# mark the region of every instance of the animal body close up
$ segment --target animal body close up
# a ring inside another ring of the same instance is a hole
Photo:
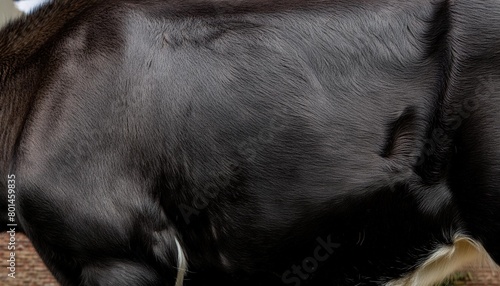
[[[0,30],[0,209],[2,232],[8,225],[8,192],[15,193],[17,227],[27,235],[61,285],[183,285],[191,286],[367,285],[428,285],[471,260],[486,258],[500,264],[500,2],[496,0],[386,0],[382,1],[334,0],[257,0],[241,1],[219,0],[57,0]]]

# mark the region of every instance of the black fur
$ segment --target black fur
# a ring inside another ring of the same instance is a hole
[[[482,242],[493,259],[500,264],[500,3],[495,0],[282,1],[114,0],[104,1],[60,0],[0,30],[0,194],[7,196],[6,175],[16,174],[18,221],[56,278],[64,285],[173,285],[177,274],[176,237],[185,250],[190,269],[184,285],[380,285],[411,272],[440,245],[449,244],[457,233],[467,234]],[[0,200],[1,228],[6,227],[6,200]]]

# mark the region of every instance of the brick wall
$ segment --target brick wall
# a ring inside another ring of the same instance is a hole
[[[59,285],[46,268],[31,244],[25,236],[16,233],[16,248],[15,252],[16,264],[16,278],[14,279],[8,277],[9,270],[7,268],[9,264],[8,260],[10,251],[7,250],[7,246],[10,238],[4,234],[0,234],[0,269],[0,285],[7,286],[57,286]]]
[[[465,270],[470,272],[472,277],[471,281],[467,281],[464,285],[471,286],[495,286],[500,285],[500,271],[497,269],[492,269],[488,266],[474,266],[469,269]]]
[[[9,253],[6,248],[9,237],[2,233],[0,236],[0,276],[0,285],[11,286],[57,286],[59,285],[51,275],[44,265],[34,249],[25,236],[19,235],[16,236],[16,279],[7,278],[7,272]],[[456,282],[455,285],[478,286],[500,286],[500,271],[491,269],[486,266],[476,266],[463,270],[471,274],[472,280],[464,282]]]

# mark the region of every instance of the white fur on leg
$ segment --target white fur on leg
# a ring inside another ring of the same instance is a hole
[[[187,261],[183,250],[177,238],[175,238],[175,242],[177,247],[178,255],[178,262],[177,267],[178,271],[175,286],[182,286],[183,284],[184,278],[186,274],[187,268]]]
[[[494,264],[491,258],[487,253],[483,246],[478,242],[469,237],[461,235],[457,235],[454,240],[454,244],[444,246],[438,249],[424,262],[418,267],[416,271],[403,278],[387,283],[386,286],[429,286],[439,282],[463,267],[476,262],[486,262]]]

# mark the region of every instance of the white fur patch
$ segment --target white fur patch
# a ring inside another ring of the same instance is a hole
[[[469,237],[460,235],[455,237],[453,244],[444,246],[438,249],[425,261],[420,265],[416,271],[403,278],[389,282],[385,286],[429,286],[440,282],[455,272],[468,265],[475,263],[482,263],[486,262],[494,267],[494,263],[482,245],[478,242]]]
[[[23,1],[18,1],[14,2],[17,8],[21,11],[25,13],[30,13],[32,12],[42,5],[49,2],[51,0],[21,0]]]
[[[175,238],[175,242],[177,247],[178,255],[178,263],[177,267],[178,271],[175,286],[182,286],[183,284],[184,278],[186,274],[187,268],[187,262],[184,251],[183,250],[177,238]]]

